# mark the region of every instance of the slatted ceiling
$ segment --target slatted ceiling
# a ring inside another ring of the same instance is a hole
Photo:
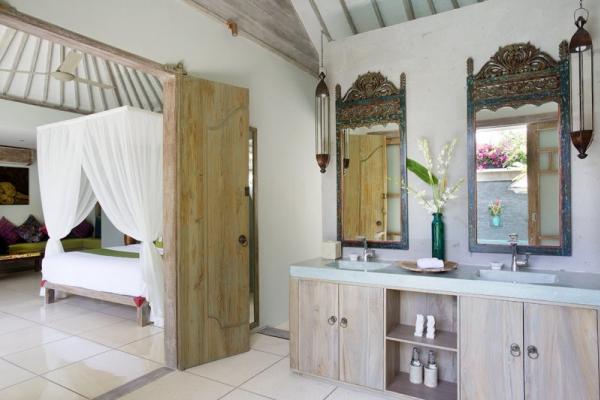
[[[314,19],[317,12],[321,15],[324,26],[331,36],[331,40],[335,40],[372,30],[397,24],[449,11],[478,3],[485,0],[334,0],[309,0],[316,7],[316,12],[306,7],[302,7],[297,3],[306,0],[292,0],[303,21]]]
[[[162,86],[158,78],[85,53],[74,74],[81,78],[114,86],[114,89],[103,88],[86,83],[73,81],[63,83],[47,74],[55,70],[73,49],[0,25],[0,69],[8,71],[0,71],[0,98],[34,103],[41,105],[82,113],[98,112],[124,105],[129,105],[157,112],[162,112]]]

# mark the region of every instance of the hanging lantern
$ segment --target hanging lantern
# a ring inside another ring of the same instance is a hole
[[[582,0],[580,0],[580,6],[574,13],[575,24],[578,29],[571,39],[569,46],[570,58],[570,67],[571,75],[570,79],[571,93],[571,139],[573,144],[579,152],[578,156],[581,160],[587,157],[586,151],[592,141],[593,131],[593,52],[591,35],[583,28],[589,17],[589,13],[582,5]]]
[[[315,135],[316,157],[321,173],[325,173],[329,163],[330,155],[330,101],[329,90],[325,82],[325,73],[323,65],[323,32],[321,35],[321,63],[319,76],[320,80],[316,88],[315,101],[315,116],[316,120],[315,131]]]

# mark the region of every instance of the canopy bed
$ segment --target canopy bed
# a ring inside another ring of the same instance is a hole
[[[54,301],[55,290],[125,304],[135,305],[138,309],[138,323],[145,324],[150,320],[160,327],[164,325],[164,287],[162,258],[154,243],[162,233],[162,190],[163,130],[162,115],[126,106],[88,116],[39,127],[37,136],[39,180],[42,205],[49,237],[42,266],[42,285],[48,303]],[[97,201],[118,230],[140,241],[139,245],[117,248],[65,253],[59,239],[64,237],[91,212]]]

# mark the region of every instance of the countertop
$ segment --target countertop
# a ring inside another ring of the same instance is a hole
[[[335,261],[321,258],[317,258],[291,264],[290,269],[290,276],[295,278],[316,279],[346,283],[352,283],[387,287],[385,288],[440,292],[459,295],[481,295],[523,300],[550,302],[600,307],[600,274],[580,273],[557,271],[532,270],[525,268],[520,270],[524,272],[543,272],[558,275],[558,283],[550,284],[530,284],[481,280],[478,275],[478,271],[487,267],[467,265],[459,265],[456,271],[441,273],[422,273],[407,271],[399,266],[400,261],[382,260],[374,260],[378,262],[392,263],[392,265],[383,269],[366,272],[340,269],[331,265]]]

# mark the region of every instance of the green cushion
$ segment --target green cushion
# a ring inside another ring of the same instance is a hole
[[[100,239],[90,238],[68,238],[66,239],[62,239],[61,242],[65,251],[74,251],[88,249],[94,249],[102,247]],[[41,242],[33,243],[19,243],[9,246],[9,255],[37,252],[44,252],[46,244],[46,240]]]

